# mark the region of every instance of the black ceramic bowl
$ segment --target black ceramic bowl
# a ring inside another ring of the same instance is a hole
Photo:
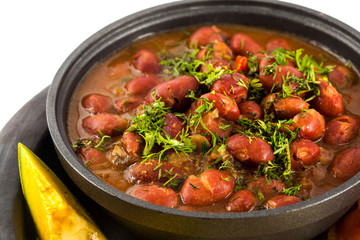
[[[76,184],[90,197],[118,218],[124,224],[144,238],[161,239],[309,239],[324,231],[333,224],[344,214],[360,195],[360,173],[340,186],[324,194],[300,203],[276,209],[243,213],[219,213],[191,212],[167,208],[137,199],[115,189],[100,180],[80,162],[72,149],[67,136],[66,119],[70,99],[75,89],[82,81],[86,72],[93,66],[115,51],[149,35],[197,24],[235,23],[244,25],[259,26],[291,33],[315,42],[320,46],[330,50],[336,55],[352,62],[355,68],[360,69],[360,33],[331,17],[306,8],[275,1],[218,1],[187,1],[177,2],[145,10],[115,22],[96,33],[79,46],[68,58],[60,68],[50,88],[47,101],[47,115],[50,132],[64,168]]]

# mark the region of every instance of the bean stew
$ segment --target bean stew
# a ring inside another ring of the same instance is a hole
[[[226,212],[241,212],[277,208],[309,199],[332,189],[354,176],[360,169],[360,139],[359,135],[360,93],[359,75],[346,60],[338,57],[316,44],[292,35],[259,28],[231,25],[211,25],[177,30],[148,37],[120,50],[95,66],[89,71],[81,85],[77,88],[71,102],[67,121],[69,137],[77,154],[88,169],[108,184],[137,198],[159,205],[191,211]]]

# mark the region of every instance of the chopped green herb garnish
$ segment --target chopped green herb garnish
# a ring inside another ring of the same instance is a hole
[[[257,195],[260,202],[264,201],[265,199],[264,195],[263,194],[260,189],[257,189]]]
[[[259,69],[258,62],[258,58],[257,56],[250,53],[249,54],[247,63],[248,73],[246,74],[250,75],[254,75],[255,73],[257,76],[258,67]]]
[[[317,80],[316,74],[322,75],[322,79],[327,81],[328,74],[332,71],[335,66],[323,66],[323,64],[316,61],[310,56],[306,54],[303,56],[303,49],[298,49],[294,51],[287,51],[281,48],[274,50],[271,56],[266,56],[270,59],[274,59],[274,63],[263,68],[264,70],[264,76],[274,74],[275,79],[276,70],[278,66],[283,66],[287,65],[288,61],[295,62],[298,70],[304,75],[304,79],[288,74],[283,80],[283,86],[274,86],[280,88],[282,97],[285,98],[291,95],[299,95],[310,92],[313,92],[315,96],[319,96],[319,87],[320,81]],[[296,86],[296,89],[291,89],[291,86]]]
[[[128,82],[132,79],[128,77],[126,78],[121,79],[122,82]]]
[[[165,125],[164,120],[167,113],[171,113],[169,107],[165,107],[165,103],[160,100],[162,99],[156,99],[153,103],[144,106],[144,113],[135,117],[132,121],[131,125],[127,131],[135,131],[138,135],[142,136],[145,142],[145,145],[143,153],[143,157],[145,160],[150,159],[156,159],[161,160],[165,152],[171,149],[175,151],[178,155],[180,151],[181,152],[188,154],[195,150],[195,145],[192,144],[190,139],[188,138],[189,134],[189,127],[187,123],[185,130],[181,131],[180,140],[173,139],[162,129]],[[152,154],[152,150],[155,144],[162,146],[162,150],[161,150]]]
[[[290,196],[295,196],[300,190],[302,186],[301,184],[299,185],[287,188],[282,191],[283,194]]]
[[[243,182],[242,179],[239,179],[235,182],[234,191],[235,192],[242,190],[246,188],[246,186]]]
[[[189,183],[193,188],[195,190],[200,188],[196,186],[191,183]]]
[[[72,145],[72,147],[76,152],[80,149],[89,145],[92,144],[92,141],[85,139],[82,140],[78,139],[77,139],[75,144]]]
[[[215,166],[217,166],[215,165],[222,161],[222,156],[218,157],[208,168],[209,169],[211,169]]]
[[[274,152],[275,159],[266,163],[263,163],[259,165],[256,175],[258,176],[262,175],[265,176],[268,181],[275,179],[282,180],[286,182],[290,182],[291,168],[291,164],[290,151],[289,147],[291,142],[297,137],[296,133],[289,130],[286,126],[294,123],[294,120],[278,120],[277,122],[257,120],[254,121],[246,118],[237,120],[241,126],[245,129],[239,132],[250,137],[255,136],[259,137],[263,139],[269,143]]]
[[[176,77],[183,75],[193,76],[198,80],[200,84],[205,85],[209,89],[214,82],[219,79],[220,76],[226,73],[231,73],[235,72],[229,69],[224,66],[217,68],[213,67],[215,66],[217,60],[212,60],[210,54],[212,50],[210,47],[207,47],[207,55],[202,59],[197,59],[197,55],[200,49],[196,48],[190,49],[186,51],[181,57],[167,56],[164,57],[160,64],[164,66],[166,70],[170,75],[174,75]],[[205,72],[198,71],[203,66],[207,68]],[[207,60],[210,63],[206,63]]]
[[[189,126],[193,128],[195,132],[196,132],[199,126],[200,125],[207,133],[207,134],[211,136],[212,140],[212,145],[210,149],[206,151],[206,153],[202,155],[204,156],[212,152],[215,148],[218,143],[223,144],[226,142],[226,139],[221,138],[217,133],[212,133],[206,126],[203,121],[203,116],[211,111],[212,111],[213,107],[214,107],[214,103],[209,101],[207,98],[203,98],[199,99],[195,98],[196,99],[201,101],[200,107],[199,105],[192,115],[190,113],[189,118]],[[226,130],[225,129],[229,127],[229,125],[224,125],[223,130],[224,131]]]
[[[164,187],[178,176],[177,172],[176,174],[175,172],[174,176],[173,176],[167,181],[163,184]]]
[[[229,160],[230,159],[226,159],[225,162],[224,160],[222,164],[219,168],[219,170],[222,171],[222,170],[228,168],[226,169],[230,169],[233,167],[228,166]]]
[[[79,149],[84,147],[91,146],[96,149],[101,151],[105,151],[105,147],[110,143],[111,139],[111,137],[107,135],[105,135],[100,131],[98,131],[99,134],[101,138],[99,141],[84,139],[80,139],[76,140],[76,143],[72,145],[74,151],[78,151]]]
[[[265,98],[265,90],[262,86],[262,84],[259,80],[254,78],[255,79],[250,79],[249,86],[248,95],[247,99],[251,101],[256,101],[254,102],[260,103],[263,98],[264,96]]]
[[[85,166],[89,166],[94,160],[94,158],[91,158],[90,160],[84,163]]]
[[[94,145],[94,149],[95,148],[101,151],[104,151],[104,146],[111,141],[111,137],[107,135],[105,135],[100,131],[99,130],[99,134],[101,138],[101,139],[98,144]]]
[[[229,178],[225,178],[221,176],[220,176],[222,180],[229,182]]]

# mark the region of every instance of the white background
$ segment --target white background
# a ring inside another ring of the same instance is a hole
[[[10,0],[0,2],[0,125],[0,130],[21,107],[34,96],[50,84],[58,68],[70,53],[82,42],[91,35],[107,25],[125,16],[146,8],[165,3],[172,2],[171,0],[132,0],[128,1],[120,0],[106,0],[102,1],[80,0],[43,1],[37,0],[23,1]],[[296,3],[319,11],[336,18],[360,31],[360,20],[358,7],[354,5],[357,1],[351,0],[336,1],[332,0],[288,0],[284,2]]]

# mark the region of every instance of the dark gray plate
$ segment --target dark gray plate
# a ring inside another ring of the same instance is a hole
[[[35,227],[21,191],[19,179],[17,155],[17,143],[21,142],[38,155],[55,173],[64,183],[88,211],[104,233],[110,240],[114,239],[119,240],[136,240],[137,238],[124,227],[116,222],[104,209],[87,196],[73,183],[64,170],[57,156],[46,124],[45,107],[46,96],[48,88],[46,88],[37,95],[19,110],[14,116],[6,125],[0,134],[0,209],[1,213],[0,222],[0,239],[12,240],[15,239],[36,239],[37,235],[35,229]],[[327,239],[327,233],[325,232],[316,238],[316,240],[323,240]]]

